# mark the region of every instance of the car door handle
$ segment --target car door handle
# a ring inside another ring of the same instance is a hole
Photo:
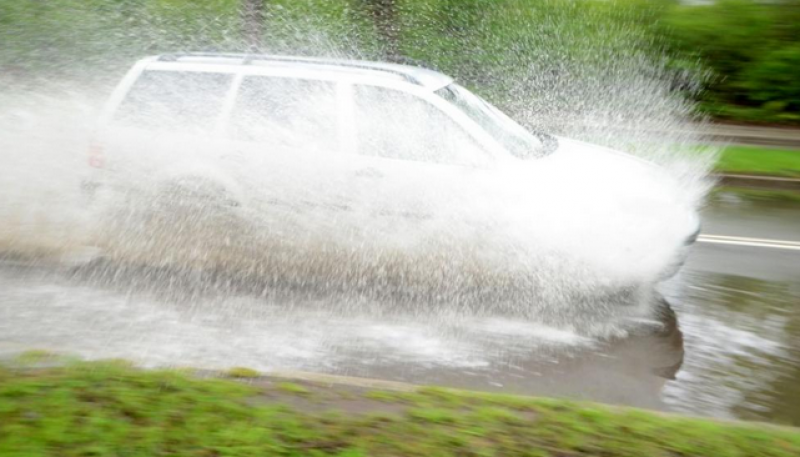
[[[370,178],[374,179],[383,177],[384,175],[382,172],[375,168],[367,167],[369,168],[363,168],[358,170],[353,174],[357,177],[362,178]]]

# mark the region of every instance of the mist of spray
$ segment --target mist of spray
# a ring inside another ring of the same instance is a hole
[[[318,211],[251,213],[232,219],[226,215],[192,213],[179,221],[158,219],[160,199],[116,200],[98,230],[98,220],[86,212],[80,189],[86,173],[85,152],[92,144],[97,113],[113,84],[135,58],[147,54],[204,49],[247,51],[249,46],[236,37],[238,10],[194,7],[186,11],[119,9],[73,21],[65,43],[79,43],[74,55],[51,54],[52,64],[40,58],[34,66],[24,52],[5,51],[4,68],[16,68],[2,92],[0,155],[7,166],[0,173],[2,191],[0,245],[4,253],[58,257],[84,245],[102,245],[113,254],[115,266],[90,273],[96,280],[120,282],[121,275],[145,274],[136,284],[160,283],[177,269],[182,277],[204,271],[193,284],[197,295],[243,283],[264,295],[288,284],[291,291],[336,296],[328,307],[350,312],[386,312],[385,301],[416,313],[433,313],[450,320],[454,313],[514,313],[588,331],[606,332],[621,320],[648,316],[647,289],[623,287],[612,293],[616,274],[600,274],[564,255],[564,249],[589,251],[584,256],[602,257],[609,252],[568,238],[575,233],[565,229],[557,247],[541,246],[542,239],[554,240],[553,233],[540,237],[514,232],[525,208],[496,203],[516,190],[533,194],[529,202],[544,214],[574,225],[597,211],[599,201],[591,199],[592,185],[606,185],[609,177],[583,182],[587,189],[575,188],[570,169],[531,175],[531,187],[514,188],[487,181],[471,188],[448,181],[430,182],[425,175],[406,174],[402,189],[405,203],[416,202],[432,218],[387,223],[374,216],[382,210],[373,189],[365,188],[353,204],[356,216],[347,223]],[[471,24],[471,33],[488,39],[467,43],[473,61],[459,62],[447,55],[447,47],[409,39],[409,54],[444,63],[478,92],[497,102],[516,119],[532,129],[591,141],[655,160],[681,181],[686,204],[698,206],[706,189],[705,175],[712,156],[684,153],[699,138],[691,103],[674,90],[677,75],[641,48],[642,38],[617,29],[605,36],[602,30],[588,37],[556,15],[514,38],[491,18]],[[335,8],[321,19],[301,18],[296,10],[270,10],[263,45],[264,51],[362,58],[381,54],[361,28],[346,25],[353,12]],[[303,177],[268,175],[274,164],[257,158],[248,165],[255,175],[273,177],[272,186],[264,185],[260,192],[331,192],[337,188],[321,168]],[[54,39],[54,28],[44,23],[31,42],[39,49],[45,36]],[[613,233],[615,223],[592,219],[598,232]],[[16,44],[26,40],[25,33],[11,30]],[[144,179],[138,186],[148,192],[157,188]],[[646,271],[637,278],[652,283],[652,272]],[[188,289],[169,289],[173,300]],[[224,280],[209,283],[209,270]],[[156,267],[142,274],[140,263]],[[641,268],[620,264],[619,271]],[[143,208],[149,215],[143,220],[137,212]]]

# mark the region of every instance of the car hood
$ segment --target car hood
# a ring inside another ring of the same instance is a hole
[[[694,204],[687,198],[680,181],[655,164],[618,151],[566,138],[558,138],[560,147],[549,156],[511,167],[501,174],[503,182],[496,185],[507,193],[502,197],[512,204],[506,205],[504,217],[509,221],[508,228],[521,245],[538,252],[548,251],[554,254],[572,258],[596,271],[602,272],[603,281],[616,284],[622,282],[641,281],[657,277],[698,230],[699,221]]]

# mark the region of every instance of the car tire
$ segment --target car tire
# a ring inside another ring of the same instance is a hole
[[[211,212],[228,212],[235,208],[240,206],[240,202],[231,196],[229,191],[221,184],[211,180],[202,178],[184,177],[168,181],[158,186],[153,203],[155,208],[170,211],[176,210],[187,211],[196,211],[202,214],[207,214]]]
[[[159,183],[151,187],[130,190],[110,208],[104,230],[104,241],[109,247],[109,258],[115,262],[140,264],[159,268],[163,267],[185,269],[214,267],[219,259],[225,256],[230,245],[236,238],[235,233],[240,224],[239,203],[223,185],[208,179],[191,177],[183,177]]]

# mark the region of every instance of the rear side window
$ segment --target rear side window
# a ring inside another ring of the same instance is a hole
[[[392,89],[375,86],[362,85],[355,87],[356,115],[359,154],[395,159],[478,167],[487,165],[492,160],[479,144],[455,121],[437,107],[414,95]]]
[[[243,81],[231,117],[230,134],[237,139],[247,141],[254,141],[291,148],[304,149],[336,149],[338,141],[337,129],[338,121],[338,113],[335,83],[327,81],[295,79],[265,76],[247,76]]]
[[[220,115],[224,100],[233,78],[233,74],[198,72],[179,72],[150,70],[143,72],[131,88],[114,115],[113,122],[118,125],[157,130],[168,130],[202,132],[209,133]]]

